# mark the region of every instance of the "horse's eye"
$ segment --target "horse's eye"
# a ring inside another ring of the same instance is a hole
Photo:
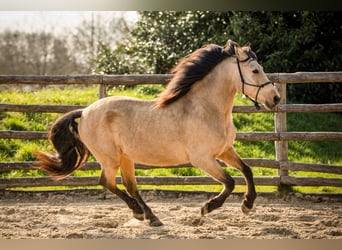
[[[259,71],[258,69],[254,69],[252,72],[256,74],[260,72]]]

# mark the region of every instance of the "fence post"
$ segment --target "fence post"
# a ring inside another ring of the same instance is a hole
[[[280,167],[278,171],[278,174],[280,178],[280,187],[281,185],[281,177],[284,176],[288,176],[288,170],[284,170],[283,171],[281,162],[288,161],[288,142],[286,141],[275,141],[275,146],[276,160],[280,162]],[[287,132],[287,116],[286,112],[275,112],[274,118],[275,126],[275,132],[278,134],[282,132]],[[279,104],[282,105],[282,104],[286,104],[286,83],[277,83],[275,84],[280,94],[281,100]]]
[[[106,85],[104,84],[100,84],[99,87],[98,95],[99,99],[101,99],[107,96],[106,87]]]

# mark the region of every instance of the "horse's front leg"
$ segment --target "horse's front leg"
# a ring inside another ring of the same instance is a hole
[[[233,147],[229,147],[223,154],[221,154],[218,158],[223,161],[227,164],[241,171],[244,176],[247,186],[247,191],[244,198],[241,208],[243,212],[243,213],[248,214],[253,207],[253,205],[257,195],[255,189],[253,178],[253,174],[250,168],[240,157],[236,152]]]
[[[201,214],[204,215],[212,211],[217,208],[221,207],[227,198],[233,190],[235,185],[234,179],[225,172],[215,159],[211,157],[207,159],[202,157],[201,159],[200,157],[195,160],[190,161],[193,165],[204,171],[216,180],[223,184],[224,187],[220,194],[208,200],[201,209]]]

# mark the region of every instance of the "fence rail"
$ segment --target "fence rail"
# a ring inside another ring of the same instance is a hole
[[[267,159],[244,159],[250,166],[278,169],[278,176],[266,177],[255,177],[256,185],[271,186],[287,185],[292,186],[327,186],[342,187],[342,178],[299,177],[289,176],[289,171],[304,171],[337,174],[342,174],[342,166],[337,165],[294,162],[288,161],[288,141],[296,140],[305,141],[342,141],[342,132],[288,132],[286,126],[286,113],[291,112],[342,112],[342,103],[326,104],[286,104],[286,85],[294,83],[298,84],[311,83],[342,83],[342,72],[298,72],[296,73],[273,73],[267,74],[271,81],[275,82],[282,97],[282,103],[273,111],[268,111],[263,108],[259,111],[252,106],[233,106],[233,113],[274,112],[275,122],[275,132],[251,132],[237,133],[237,140],[246,141],[274,141],[276,147],[275,160]],[[172,75],[166,74],[164,75],[106,75],[40,76],[0,76],[0,87],[14,86],[22,84],[45,85],[78,85],[82,86],[93,85],[99,85],[99,98],[106,96],[106,86],[124,85],[129,86],[140,84],[165,84],[171,79]],[[51,181],[49,177],[0,178],[0,189],[23,187],[66,186],[98,186],[98,177],[88,176],[86,177],[70,177],[58,182]],[[155,185],[195,185],[199,184],[212,185],[217,183],[209,177],[196,176],[184,177],[161,177],[137,176],[138,184]],[[75,109],[84,108],[84,106],[72,105],[32,105],[0,104],[0,112],[22,112],[45,113],[65,113]],[[21,131],[1,130],[0,139],[18,139],[47,140],[47,132],[37,131]],[[32,162],[0,162],[0,172],[16,170],[32,170]],[[99,170],[101,166],[96,162],[88,162],[82,170]],[[244,184],[244,179],[238,176],[234,176],[237,185]],[[136,169],[150,169],[154,167],[136,164]],[[193,167],[189,164],[174,166],[167,166],[163,168]],[[117,181],[121,184],[121,178],[117,177]],[[224,167],[224,163],[219,163]]]
[[[128,75],[56,75],[49,76],[27,75],[0,75],[0,84],[28,84],[51,85],[66,85],[70,84],[83,85],[89,85],[93,84],[100,85],[123,85],[130,86],[140,84],[165,84],[172,78],[172,74],[132,74]],[[295,73],[268,73],[267,75],[270,80],[274,82],[287,84],[288,83],[327,83],[342,82],[342,72],[297,72]]]
[[[44,113],[65,113],[76,109],[80,109],[86,107],[81,105],[31,105],[9,104],[0,104],[0,112],[21,112]],[[285,104],[278,105],[275,111],[277,112],[342,112],[342,104],[336,103],[338,104],[290,104],[292,105]],[[255,109],[255,106],[251,105],[244,106],[233,106],[233,113],[253,113],[266,112],[273,113],[274,111],[270,111],[262,107],[260,111]]]
[[[333,141],[342,141],[342,132],[281,132],[277,133],[273,132],[236,132],[236,140],[247,141],[288,141],[292,140],[307,141],[320,141],[324,140]],[[18,139],[39,140],[43,140],[48,138],[48,132],[19,131],[7,130],[2,130],[0,133],[0,138],[9,139]]]
[[[318,164],[308,163],[292,162],[288,161],[284,162],[280,162],[275,160],[259,158],[245,158],[244,161],[248,164],[254,167],[258,167],[267,168],[288,170],[295,171],[299,171],[316,172],[336,174],[342,174],[342,167],[337,165],[327,164]],[[32,170],[33,166],[32,162],[0,162],[0,171],[19,170]],[[100,165],[96,162],[87,162],[82,169],[85,170],[100,170]],[[135,167],[137,169],[146,170],[148,169],[161,168],[157,166],[151,166],[140,164],[136,164]],[[189,163],[187,164],[176,165],[168,166],[163,166],[162,168],[183,168],[194,167]],[[218,162],[223,168],[226,165],[219,161]]]

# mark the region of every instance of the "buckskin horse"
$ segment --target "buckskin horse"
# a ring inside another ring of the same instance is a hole
[[[62,179],[84,165],[90,153],[97,159],[101,166],[101,174],[99,183],[124,200],[133,212],[133,216],[140,220],[148,219],[151,226],[162,226],[161,222],[139,195],[134,169],[134,162],[154,166],[176,165],[190,163],[203,171],[219,182],[223,184],[223,189],[218,195],[208,200],[201,209],[201,214],[204,215],[221,206],[234,188],[234,179],[218,164],[217,159],[232,167],[241,171],[246,181],[247,189],[241,206],[242,212],[246,214],[252,209],[256,195],[251,168],[239,157],[232,145],[237,133],[232,120],[232,112],[234,97],[238,91],[250,98],[259,109],[258,103],[261,102],[267,110],[273,109],[280,101],[279,93],[264,72],[249,44],[241,47],[236,42],[228,40],[225,46],[210,44],[198,49],[180,60],[173,70],[173,76],[164,91],[154,100],[149,101],[126,97],[109,97],[98,100],[86,108],[72,111],[59,118],[53,125],[49,134],[49,139],[58,153],[50,154],[39,152],[35,153],[38,159],[36,163],[40,169],[48,171],[53,178]],[[123,183],[126,190],[118,189],[115,176],[120,168]]]

